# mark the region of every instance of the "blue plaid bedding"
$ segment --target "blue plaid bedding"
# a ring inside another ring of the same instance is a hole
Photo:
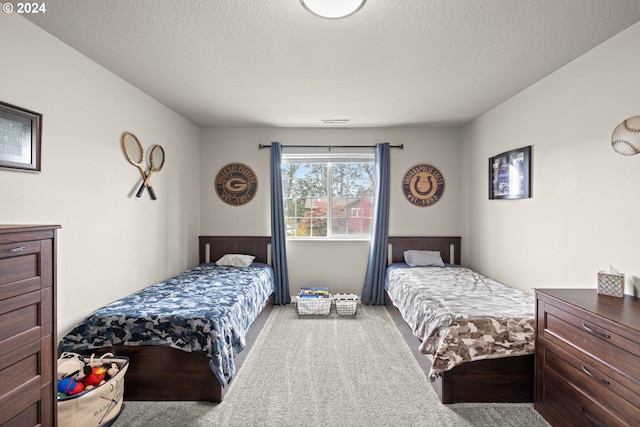
[[[73,328],[61,341],[62,350],[81,353],[87,350],[109,346],[129,345],[133,346],[146,345],[170,346],[184,351],[204,353],[211,358],[210,367],[222,385],[226,386],[235,376],[234,356],[244,349],[246,332],[263,308],[270,295],[275,291],[272,268],[268,265],[255,263],[248,268],[220,267],[210,264],[203,264],[167,280],[151,286],[99,309]]]

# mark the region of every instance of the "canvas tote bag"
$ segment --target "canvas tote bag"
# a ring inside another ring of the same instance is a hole
[[[123,408],[124,378],[129,365],[128,357],[114,357],[110,352],[97,359],[92,355],[87,364],[93,367],[114,362],[120,367],[118,373],[101,385],[72,396],[59,396],[57,402],[58,408],[58,426],[63,427],[109,427],[120,414]],[[69,364],[69,359],[76,358],[84,362],[87,358],[73,353],[63,353],[58,360],[58,367],[63,363]],[[59,370],[58,376],[67,375]]]

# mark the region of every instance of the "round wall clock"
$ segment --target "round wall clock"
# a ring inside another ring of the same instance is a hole
[[[402,186],[403,192],[408,201],[416,206],[423,207],[432,205],[441,199],[445,186],[444,178],[438,169],[428,164],[420,164],[409,169],[405,174],[402,181]]]
[[[224,202],[230,205],[237,206],[245,205],[253,199],[257,191],[257,179],[255,174],[252,169],[245,165],[240,163],[231,163],[221,168],[215,179],[215,187],[218,197]]]

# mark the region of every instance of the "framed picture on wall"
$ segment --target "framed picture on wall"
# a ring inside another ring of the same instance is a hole
[[[489,199],[519,199],[531,197],[531,146],[527,146],[502,153],[493,157],[489,158]]]
[[[41,167],[40,162],[42,121],[42,115],[38,113],[2,102],[0,102],[0,168],[4,168],[31,171],[40,171]]]

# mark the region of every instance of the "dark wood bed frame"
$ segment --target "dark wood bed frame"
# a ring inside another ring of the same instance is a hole
[[[432,384],[441,402],[446,404],[466,402],[533,402],[534,354],[526,355],[482,360],[464,363],[442,373]],[[444,263],[461,264],[461,237],[388,237],[391,248],[391,262],[404,262],[404,250],[440,250]],[[387,309],[426,375],[432,366],[428,357],[419,352],[419,342],[386,293],[385,296]]]
[[[203,354],[186,352],[169,347],[153,346],[117,346],[101,348],[97,353],[111,352],[116,355],[129,357],[130,365],[125,377],[125,400],[172,401],[208,401],[217,403],[221,402],[227,389],[221,385],[209,367],[210,358]],[[199,236],[200,262],[213,262],[228,253],[238,253],[256,256],[254,262],[268,263],[268,247],[271,241],[271,237],[229,236]],[[236,374],[269,315],[273,306],[273,294],[247,333],[245,349],[235,357]]]

